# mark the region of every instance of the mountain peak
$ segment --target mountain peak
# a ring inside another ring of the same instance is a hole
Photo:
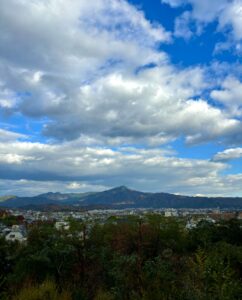
[[[123,185],[121,186],[117,186],[119,187],[114,188],[114,190],[125,191],[129,191],[131,190],[127,187]]]

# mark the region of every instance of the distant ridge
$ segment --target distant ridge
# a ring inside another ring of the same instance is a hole
[[[178,208],[199,208],[203,209],[208,208],[235,209],[242,209],[242,198],[237,197],[206,197],[184,196],[165,193],[152,193],[142,192],[130,189],[125,186],[120,186],[103,192],[87,193],[68,193],[64,194],[60,193],[53,193],[51,192],[31,197],[21,197],[11,196],[5,200],[2,196],[3,200],[0,204],[1,207],[10,208],[22,208],[42,206],[46,205],[63,206],[71,206],[90,207],[95,206],[109,208]]]
[[[4,196],[0,196],[0,203],[9,199],[12,199],[16,197],[16,196],[11,195],[8,195]]]

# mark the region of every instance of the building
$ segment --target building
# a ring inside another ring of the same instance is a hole
[[[165,212],[165,217],[178,217],[178,211],[175,209],[166,209]]]
[[[70,226],[68,222],[63,221],[59,221],[55,223],[55,228],[58,230],[69,230],[70,228]]]
[[[13,231],[9,232],[6,236],[5,239],[8,241],[14,242],[17,241],[21,243],[26,241],[26,239],[21,232],[17,231]]]

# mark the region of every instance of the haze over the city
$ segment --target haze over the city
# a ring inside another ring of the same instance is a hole
[[[242,0],[100,0],[93,1],[75,0],[2,0],[0,4],[0,195],[12,195],[27,196],[50,192],[72,193],[91,191],[101,191],[117,186],[123,185],[142,191],[160,191],[177,194],[216,196],[242,196]]]

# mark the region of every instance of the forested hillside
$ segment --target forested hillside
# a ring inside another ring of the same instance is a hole
[[[72,193],[68,194],[54,193],[48,193],[30,197],[10,197],[6,200],[0,203],[0,206],[12,208],[35,208],[40,209],[44,206],[49,205],[64,206],[64,205],[84,207],[91,207],[119,208],[175,208],[211,208],[232,209],[242,209],[242,198],[237,197],[207,197],[185,196],[166,193],[152,193],[142,192],[130,189],[124,186],[120,186],[112,189],[101,192],[76,194]]]

